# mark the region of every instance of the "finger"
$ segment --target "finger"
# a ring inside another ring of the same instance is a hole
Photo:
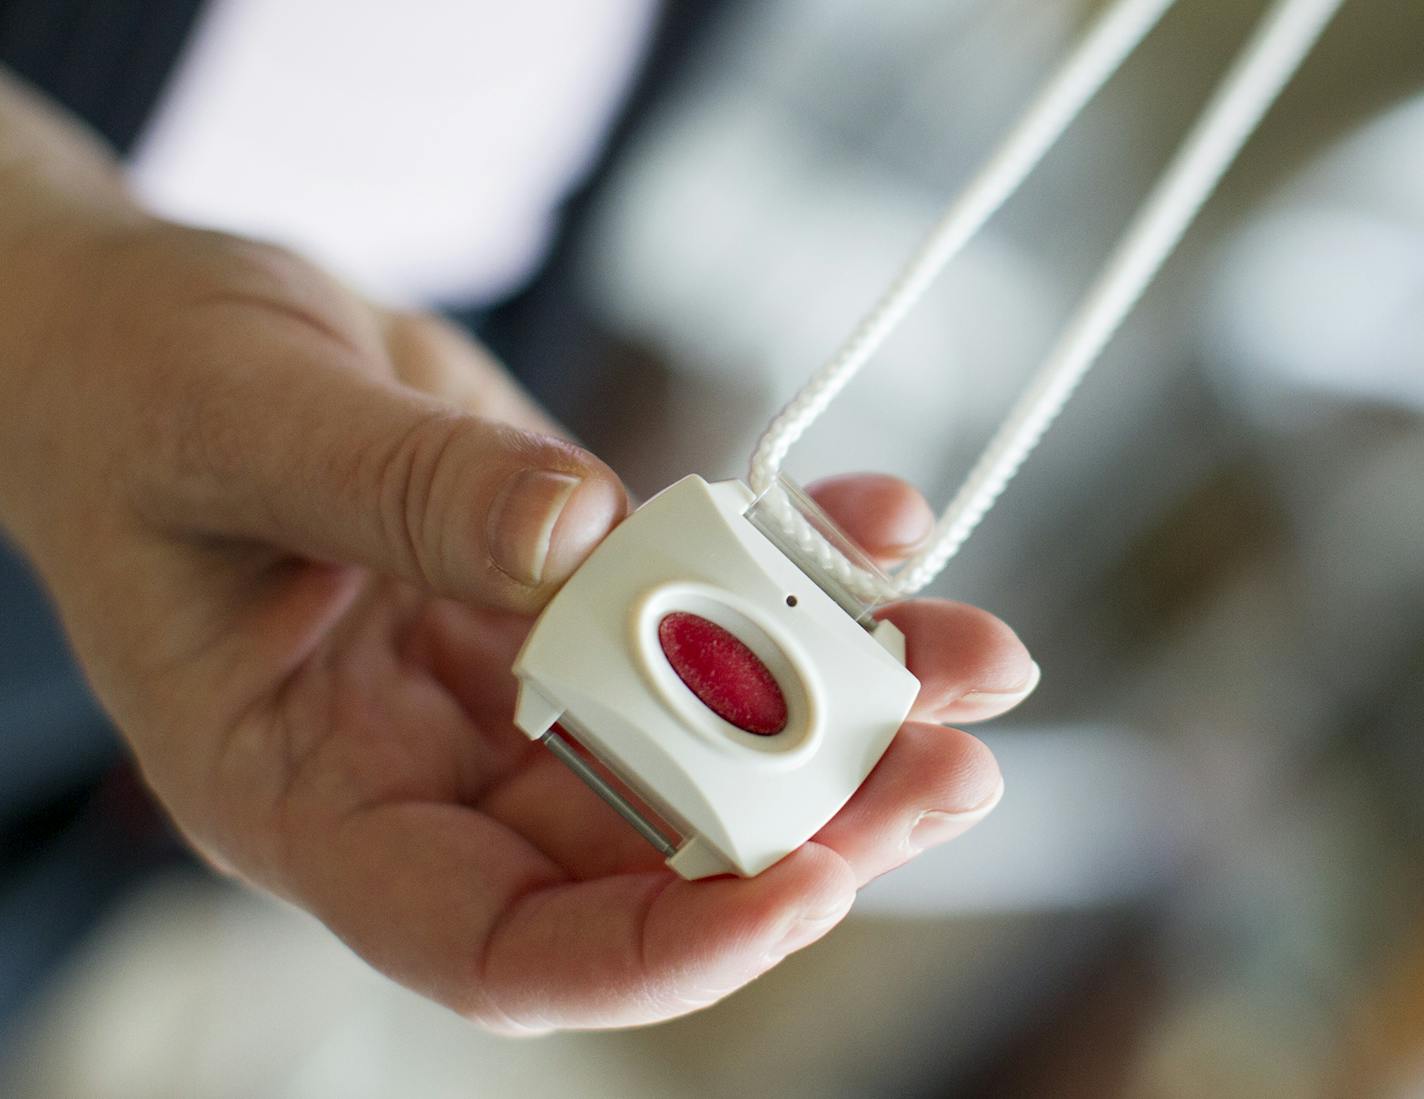
[[[666,1019],[715,1001],[821,935],[845,914],[855,894],[851,871],[842,859],[826,848],[810,844],[755,880],[726,879],[688,884],[665,870],[578,882],[565,881],[551,864],[511,832],[475,811],[448,806],[403,804],[375,807],[326,832],[308,862],[301,900],[361,955],[397,980],[483,1023],[511,1031],[624,1026]]]
[[[909,556],[933,531],[935,517],[927,502],[915,488],[898,478],[876,474],[851,474],[822,480],[809,487],[808,493],[848,536],[881,566],[891,565]]]
[[[362,564],[416,583],[427,591],[486,606],[523,611],[538,610],[627,510],[627,497],[613,472],[587,452],[562,441],[459,412],[353,367],[350,351],[300,321],[278,314],[243,346],[243,361],[213,372],[224,384],[196,388],[189,406],[195,421],[188,436],[202,443],[181,462],[175,501],[182,518],[202,531],[265,540],[308,556]]]
[[[998,717],[1021,703],[1035,690],[1040,678],[1040,670],[1017,635],[998,618],[978,608],[945,600],[921,599],[885,608],[877,615],[894,623],[906,635],[907,665],[920,681],[921,689],[910,716],[925,721],[967,723]]]
[[[515,731],[512,722],[519,682],[509,671],[531,627],[527,616],[502,612],[478,610],[449,600],[432,600],[427,603],[405,638],[405,656],[414,664],[424,668],[456,699],[469,718],[489,734],[521,743],[525,738]]]
[[[412,312],[387,312],[383,314],[386,348],[397,377],[405,384],[480,417],[506,423],[535,432],[567,439],[572,437],[525,392],[487,350],[468,337],[462,329],[432,314]]]
[[[1040,671],[1012,631],[995,617],[973,607],[942,601],[920,600],[885,609],[881,616],[891,619],[907,634],[910,666],[923,683],[914,716],[929,720],[971,722],[998,716],[1022,702],[1038,684]],[[934,515],[915,488],[896,478],[878,475],[849,475],[818,483],[809,490],[819,505],[880,564],[889,564],[908,555],[933,529]]]
[[[815,839],[845,857],[860,885],[906,862],[921,851],[959,836],[990,814],[1002,796],[1003,782],[996,762],[984,743],[957,730],[912,721],[904,726],[863,786]]]
[[[789,954],[819,939],[847,914],[855,895],[853,876],[845,861],[824,846],[809,843],[755,879],[728,878],[688,883],[665,871],[600,879],[536,893],[514,908],[486,944],[482,995],[474,1011],[540,1028],[628,1026],[670,1018],[713,1004],[766,971]]]

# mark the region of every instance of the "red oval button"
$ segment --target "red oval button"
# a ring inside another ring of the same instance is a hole
[[[658,627],[659,642],[668,660],[684,684],[715,714],[739,729],[759,736],[772,736],[784,731],[789,716],[784,695],[768,668],[741,640],[724,628],[704,618],[687,612],[674,612],[663,618]]]

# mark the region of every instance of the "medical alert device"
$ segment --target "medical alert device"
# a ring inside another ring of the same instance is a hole
[[[920,686],[905,666],[905,638],[891,622],[877,622],[844,593],[821,588],[756,522],[754,493],[739,482],[710,483],[691,475],[655,496],[612,532],[560,591],[538,619],[513,668],[520,684],[515,723],[526,735],[547,745],[665,855],[669,866],[687,880],[731,873],[754,877],[807,841],[830,820],[865,780],[905,720]]]
[[[904,666],[904,637],[868,614],[869,605],[912,596],[934,580],[1002,494],[1182,238],[1241,150],[1342,5],[1342,0],[1275,0],[1074,316],[923,545],[891,578],[880,572],[788,487],[780,474],[789,450],[904,320],[941,271],[1014,192],[1176,0],[1113,0],[963,194],[952,203],[890,288],[842,346],[775,417],[751,458],[747,486],[686,478],[653,499],[608,537],[545,610],[515,664],[521,687],[515,721],[526,734],[544,742],[664,853],[675,871],[690,879],[730,872],[755,876],[814,835],[854,793],[889,745],[919,686]],[[559,731],[560,726],[607,770],[604,774]]]

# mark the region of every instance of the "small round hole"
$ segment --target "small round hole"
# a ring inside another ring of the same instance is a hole
[[[793,608],[798,605],[798,598],[794,595],[788,595],[786,599],[786,605]]]

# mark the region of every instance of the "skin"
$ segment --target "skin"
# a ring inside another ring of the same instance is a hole
[[[1003,792],[999,771],[981,742],[942,723],[993,717],[1023,700],[1038,672],[1013,632],[982,610],[922,600],[886,611],[908,635],[910,667],[924,685],[913,715],[867,783],[815,839],[758,878],[685,883],[563,767],[513,729],[511,661],[536,612],[631,506],[617,477],[594,456],[568,443],[480,346],[431,316],[383,310],[281,249],[156,221],[127,199],[104,150],[17,86],[0,82],[0,309],[0,520],[46,582],[86,674],[178,828],[213,866],[308,909],[380,971],[482,1024],[510,1033],[642,1024],[713,1003],[824,934],[846,914],[860,885],[979,821]],[[890,564],[927,535],[933,516],[916,492],[893,478],[861,476],[821,483],[816,498],[871,553]],[[579,478],[552,532],[537,583],[514,567],[539,532],[537,501],[517,475],[530,469]]]

